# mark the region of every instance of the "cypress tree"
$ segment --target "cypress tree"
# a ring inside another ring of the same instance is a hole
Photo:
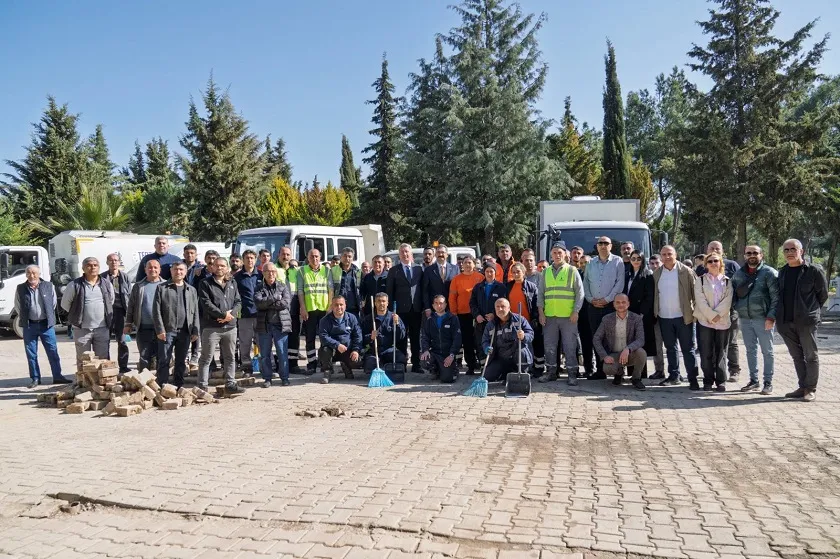
[[[361,186],[358,180],[359,176],[359,169],[354,165],[353,154],[349,142],[346,136],[342,134],[341,158],[340,173],[340,187],[346,192],[351,203],[351,209],[356,210],[359,206],[359,191]]]
[[[126,178],[129,183],[135,186],[140,187],[147,181],[145,160],[144,155],[139,142],[135,139],[134,152],[129,159],[128,166],[122,169],[122,173]]]
[[[102,124],[96,126],[95,133],[89,138],[88,142],[89,172],[87,182],[89,187],[93,189],[101,188],[109,191],[113,191],[113,172],[116,166],[111,161],[108,147],[105,139]]]
[[[629,159],[626,140],[624,111],[620,86],[617,74],[615,51],[611,42],[607,41],[608,53],[605,57],[606,83],[603,95],[604,122],[603,127],[603,165],[606,197],[612,199],[625,199],[630,197]]]
[[[285,142],[283,138],[278,138],[275,144],[272,146],[270,135],[266,137],[264,148],[264,157],[266,161],[264,174],[272,182],[274,177],[281,177],[287,184],[292,184],[292,167],[288,160],[288,155],[285,146]]]
[[[173,167],[168,146],[168,142],[159,137],[148,142],[146,146],[146,165],[145,174],[147,182],[158,184],[169,182],[174,184],[180,182],[180,178],[175,171]]]

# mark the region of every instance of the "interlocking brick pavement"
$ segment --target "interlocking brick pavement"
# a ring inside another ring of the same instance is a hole
[[[122,418],[62,414],[61,410],[37,408],[26,384],[22,341],[0,340],[0,552],[13,556],[95,556],[492,557],[649,555],[664,557],[772,557],[840,553],[840,419],[836,413],[840,384],[835,373],[840,360],[837,339],[829,336],[823,343],[821,385],[816,403],[786,401],[780,396],[794,387],[794,373],[784,345],[776,345],[775,396],[688,392],[686,385],[638,392],[601,381],[582,381],[578,387],[536,385],[528,399],[505,399],[496,385],[485,400],[454,395],[472,380],[464,377],[454,386],[434,384],[419,375],[409,375],[409,385],[371,391],[358,380],[322,385],[294,376],[291,388],[250,389],[243,396],[216,404]],[[114,507],[44,519],[23,516],[48,495],[75,496]],[[368,417],[311,419],[294,416],[296,411],[333,404]],[[73,346],[64,340],[59,346],[66,363],[72,363]]]

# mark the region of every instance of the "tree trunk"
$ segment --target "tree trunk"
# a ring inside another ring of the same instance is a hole
[[[771,266],[778,269],[778,252],[779,244],[778,237],[772,234],[769,239],[769,245],[768,254]]]
[[[677,231],[679,230],[679,225],[680,207],[679,203],[675,199],[674,204],[674,211],[672,223],[672,229],[670,235],[669,243],[675,246],[676,244]]]
[[[837,251],[838,241],[838,237],[835,233],[832,237],[832,242],[826,268],[826,276],[828,281],[832,279],[834,265]]]
[[[735,250],[739,264],[744,265],[744,252],[747,240],[747,219],[746,215],[741,214],[738,218],[736,234]]]
[[[495,257],[496,255],[496,248],[494,230],[492,224],[485,227],[484,232],[484,246],[480,247],[485,254],[489,254]],[[481,256],[479,254],[479,259]]]

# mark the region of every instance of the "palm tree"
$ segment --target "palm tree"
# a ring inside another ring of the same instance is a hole
[[[59,202],[59,216],[51,217],[45,222],[38,220],[32,220],[28,223],[34,231],[48,235],[54,235],[62,231],[71,230],[121,230],[131,222],[131,217],[121,196],[108,188],[92,188],[82,185],[80,197],[70,204],[63,200]]]

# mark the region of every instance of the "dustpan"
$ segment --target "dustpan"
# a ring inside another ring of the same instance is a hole
[[[522,373],[522,341],[518,340],[519,344],[518,351],[518,371],[514,373],[508,373],[506,377],[505,398],[524,398],[529,396],[531,392],[531,375],[526,372]],[[519,309],[520,320],[524,320],[521,314],[521,303]]]

